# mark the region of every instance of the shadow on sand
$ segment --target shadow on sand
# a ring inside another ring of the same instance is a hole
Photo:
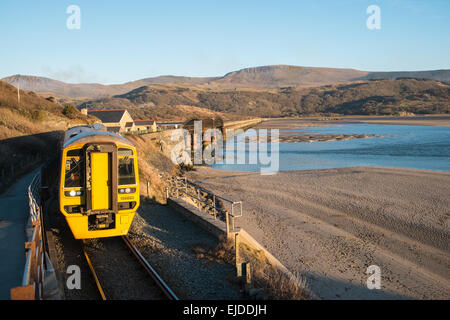
[[[362,282],[360,286],[358,284],[338,279],[329,278],[306,272],[301,272],[302,276],[306,279],[307,286],[317,295],[319,299],[330,300],[406,300],[411,299],[411,297],[403,296],[396,293],[390,292],[383,290],[383,279],[381,279],[381,289],[368,289]]]

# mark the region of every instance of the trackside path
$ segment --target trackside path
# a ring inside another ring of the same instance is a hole
[[[27,189],[37,171],[36,170],[24,176],[13,185],[4,193],[0,195],[0,300],[10,300],[10,288],[21,285],[25,262],[25,254],[24,243],[26,240],[26,226],[29,216],[29,206],[28,202]]]

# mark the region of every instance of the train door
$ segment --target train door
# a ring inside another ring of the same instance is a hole
[[[86,208],[88,214],[101,213],[117,213],[117,147],[112,144],[91,144],[85,149],[86,155]]]
[[[92,152],[91,155],[91,167],[92,189],[91,193],[92,195],[92,210],[100,210],[104,209],[111,210],[111,157],[110,153],[98,152]]]

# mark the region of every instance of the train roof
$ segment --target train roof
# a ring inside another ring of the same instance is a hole
[[[110,132],[106,131],[106,128],[102,125],[97,126],[97,124],[95,125],[79,126],[71,128],[66,131],[63,147],[64,148],[74,144],[90,143],[95,142],[112,142],[124,144],[131,146],[135,146],[132,142],[120,135]]]

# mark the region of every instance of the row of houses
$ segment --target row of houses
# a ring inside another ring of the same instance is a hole
[[[88,114],[96,117],[102,121],[108,131],[119,133],[126,132],[153,132],[171,129],[179,128],[182,124],[181,122],[161,122],[157,123],[156,121],[148,119],[146,120],[134,120],[126,109],[91,110],[90,109],[89,113],[87,109],[82,109],[81,112],[86,115]]]

